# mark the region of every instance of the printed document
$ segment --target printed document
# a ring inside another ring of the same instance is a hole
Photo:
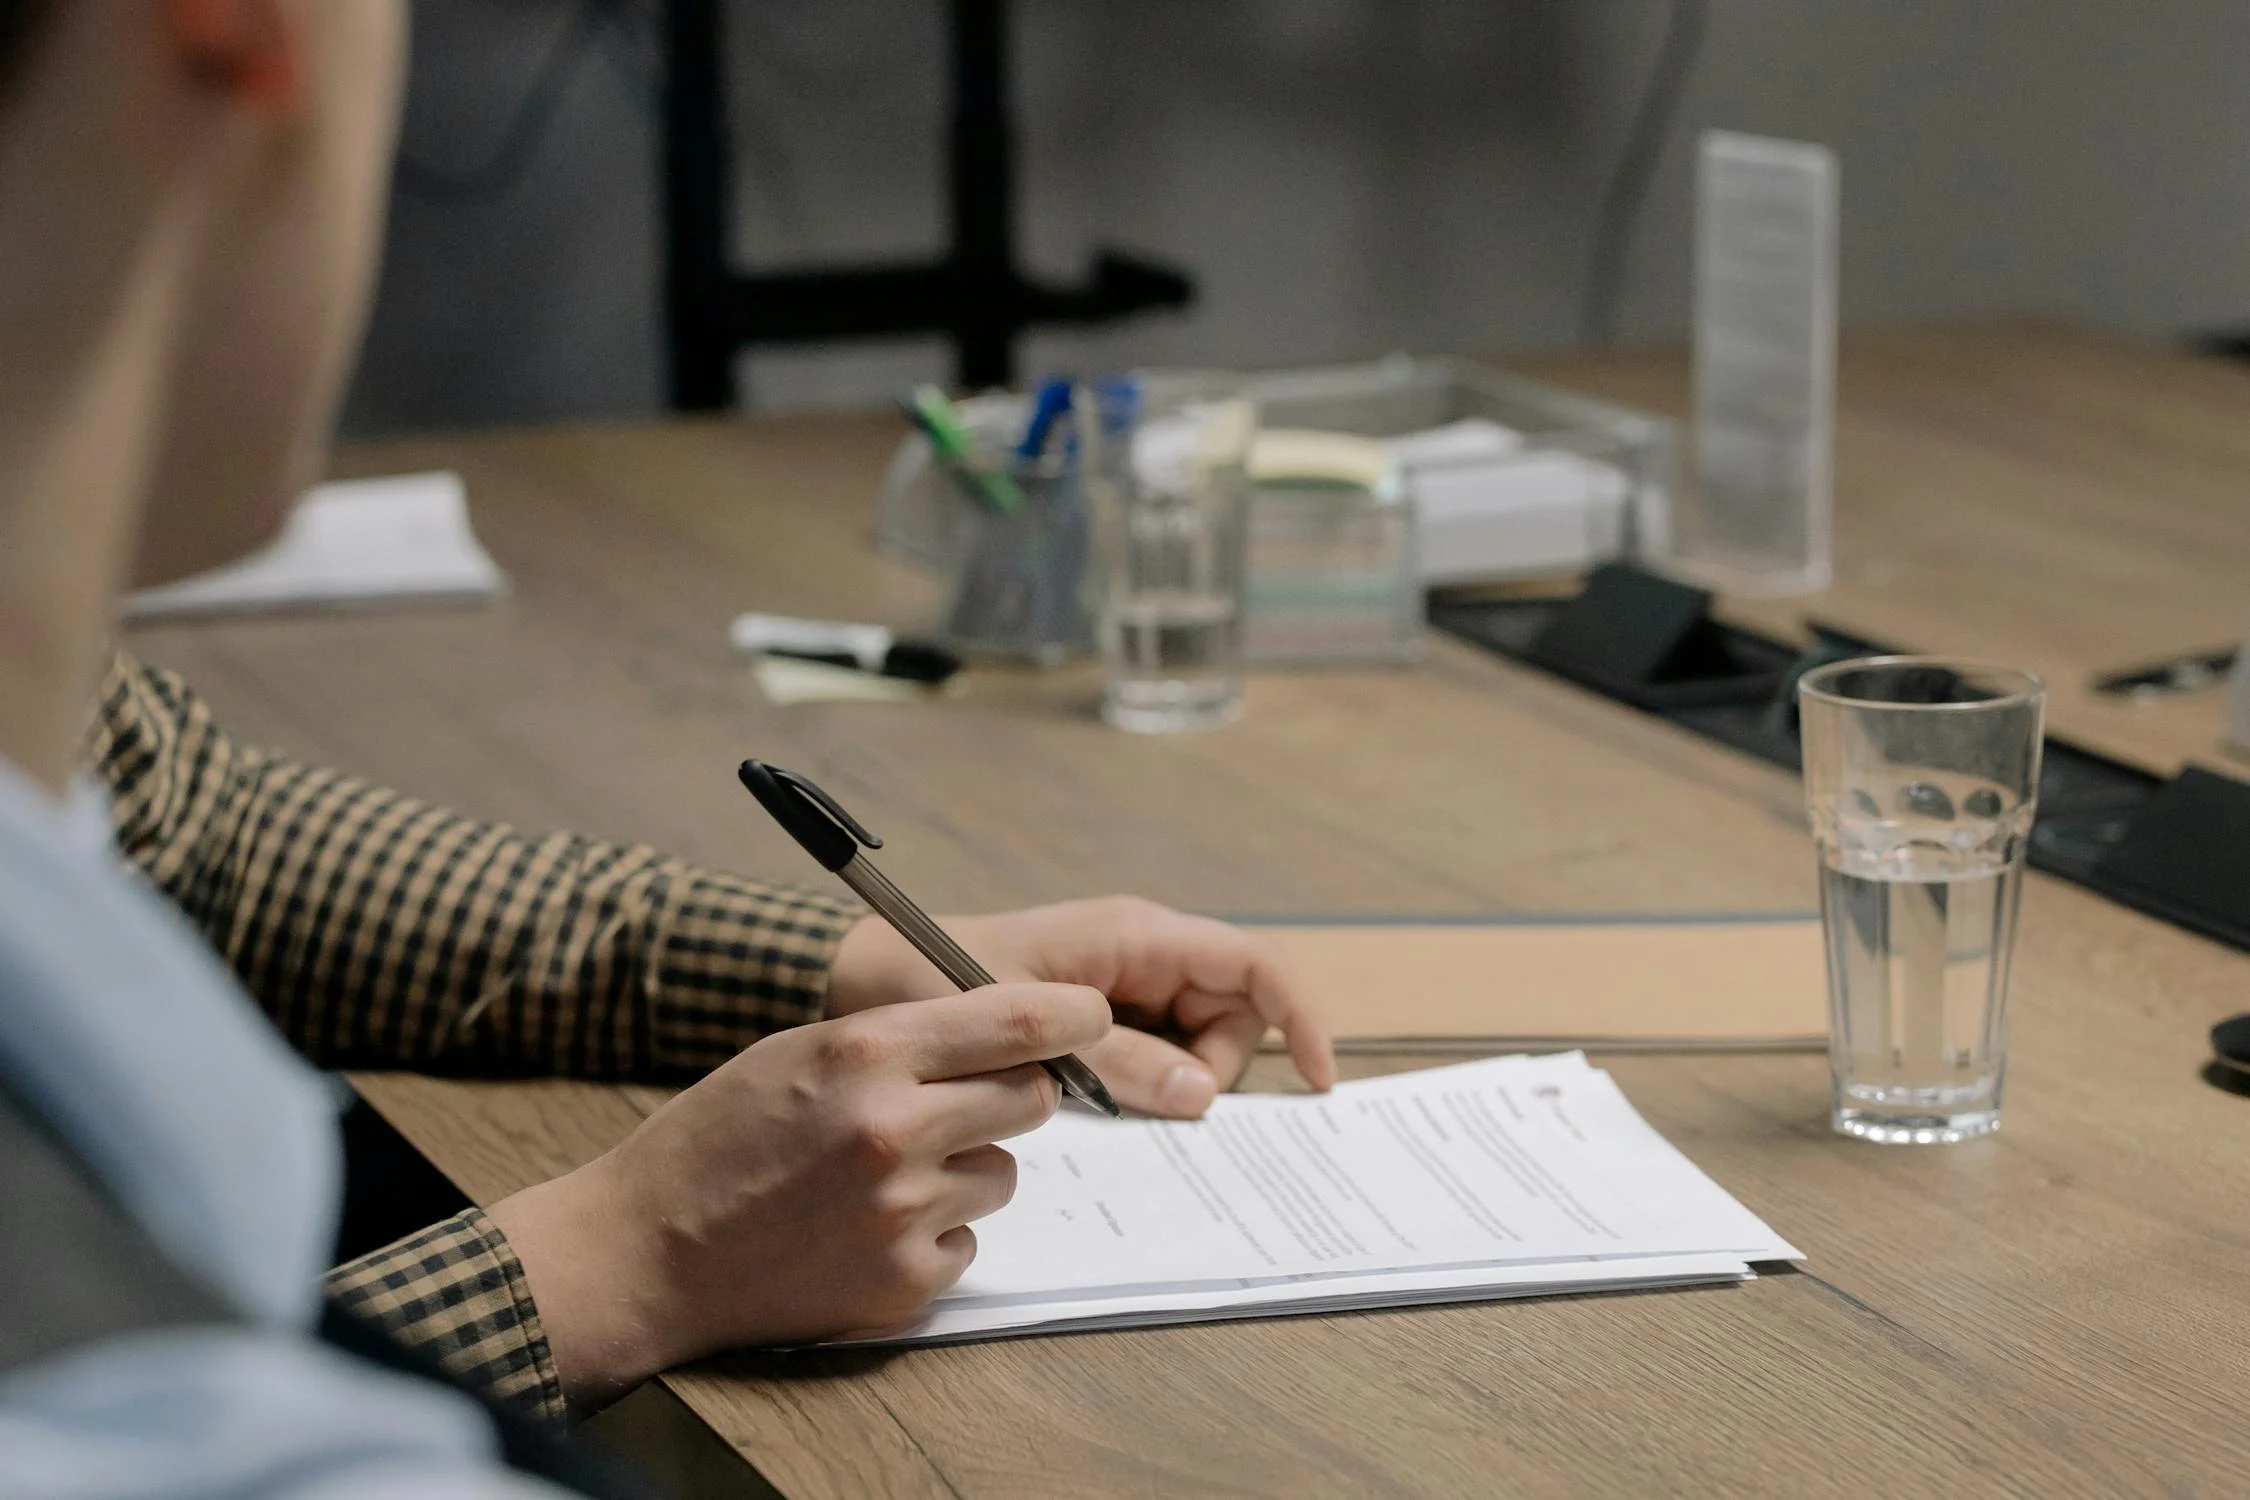
[[[1753,1262],[1796,1259],[1796,1251],[1647,1126],[1605,1073],[1575,1055],[1497,1059],[1345,1084],[1325,1096],[1222,1095],[1204,1121],[1109,1120],[1073,1109],[1007,1146],[1019,1160],[1019,1188],[1009,1207],[976,1225],[981,1250],[966,1276],[915,1323],[878,1341],[901,1342],[1587,1290],[1745,1279]]]

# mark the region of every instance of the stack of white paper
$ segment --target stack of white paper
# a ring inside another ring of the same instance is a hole
[[[976,1226],[981,1250],[969,1273],[910,1326],[861,1342],[910,1343],[1748,1279],[1752,1262],[1795,1259],[1799,1253],[1668,1144],[1638,1116],[1606,1073],[1571,1055],[1503,1058],[1344,1084],[1327,1096],[1222,1096],[1203,1122],[1113,1121],[1071,1110],[1009,1146],[1021,1166],[1015,1201]]]
[[[128,596],[123,613],[132,619],[486,598],[503,592],[506,580],[471,528],[464,483],[456,472],[435,472],[323,484],[306,493],[273,541],[249,557],[202,574]]]
[[[1385,445],[1403,470],[1416,507],[1419,562],[1423,582],[1431,584],[1538,575],[1583,568],[1615,555],[1623,547],[1626,509],[1633,486],[1617,465],[1561,448],[1526,449],[1522,435],[1480,417],[1389,439]]]

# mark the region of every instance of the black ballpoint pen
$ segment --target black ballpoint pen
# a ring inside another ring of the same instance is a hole
[[[812,781],[796,773],[755,760],[745,760],[737,772],[742,783],[820,865],[837,875],[962,991],[990,985],[997,981],[861,853],[861,847],[880,848],[882,843]],[[1122,1113],[1097,1075],[1075,1056],[1067,1053],[1040,1063],[1067,1094],[1114,1118]]]

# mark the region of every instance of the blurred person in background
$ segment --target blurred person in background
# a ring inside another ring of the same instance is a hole
[[[319,467],[371,284],[404,49],[401,0],[0,0],[0,699],[0,1494],[528,1494],[546,1478],[601,1489],[541,1436],[664,1367],[722,1348],[873,1330],[906,1319],[974,1256],[973,1222],[1008,1201],[1014,1162],[995,1142],[1037,1126],[1057,1102],[1037,1059],[1081,1050],[1128,1106],[1198,1116],[1275,1025],[1315,1087],[1334,1081],[1329,1042],[1270,949],[1237,929],[1127,899],[1072,903],[948,924],[1005,982],[960,996],[897,937],[844,902],[563,834],[534,839],[232,742],[179,679],[111,654],[115,601],[125,588],[210,567],[263,541]],[[335,1097],[315,1062],[682,1079],[707,1074],[596,1162],[326,1273],[340,1190]]]

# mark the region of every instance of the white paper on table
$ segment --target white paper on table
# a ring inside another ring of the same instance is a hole
[[[1506,1064],[1397,1075],[1327,1096],[1223,1096],[1203,1121],[1108,1121],[1074,1110],[1009,1145],[1019,1165],[1016,1199],[979,1233],[984,1249],[957,1292],[1058,1290],[1095,1285],[1209,1282],[1315,1273],[1640,1254],[1727,1253],[1746,1259],[1783,1259],[1793,1252],[1640,1121],[1603,1072],[1523,1071]]]
[[[1408,482],[1415,499],[1423,581],[1445,582],[1484,577],[1522,576],[1581,567],[1615,554],[1623,542],[1625,507],[1632,488],[1625,474],[1613,464],[1568,451],[1550,450],[1474,463],[1411,467]]]
[[[1581,1073],[1593,1070],[1583,1050],[1574,1049],[1566,1052],[1534,1054],[1510,1054],[1494,1057],[1469,1059],[1461,1062],[1373,1075],[1364,1078],[1339,1081],[1331,1092],[1353,1092],[1386,1085],[1394,1079],[1408,1076],[1427,1080],[1459,1070],[1506,1071],[1524,1074],[1551,1072]]]
[[[1395,461],[1407,467],[1503,458],[1521,451],[1523,444],[1521,433],[1485,418],[1468,418],[1421,431],[1391,437],[1383,441]]]
[[[249,557],[206,573],[129,595],[123,610],[128,619],[487,598],[505,591],[505,577],[471,528],[464,484],[458,473],[443,471],[317,485],[299,502],[274,540]]]
[[[941,690],[928,684],[831,664],[794,658],[766,656],[754,663],[753,674],[766,699],[778,705],[824,702],[920,702],[938,697]]]
[[[1591,1291],[1620,1291],[1735,1283],[1755,1279],[1755,1272],[1738,1258],[1722,1256],[1645,1257],[1501,1268],[1478,1266],[1395,1273],[1372,1273],[1186,1292],[1124,1288],[1076,1299],[1028,1301],[1004,1306],[939,1302],[910,1328],[851,1342],[875,1344],[956,1342],[972,1338],[1088,1331],[1267,1316],[1306,1315],[1478,1301],[1508,1300]]]
[[[1563,1149],[1644,1213],[1682,1238],[1699,1238],[1751,1262],[1801,1259],[1801,1254],[1691,1162],[1638,1114],[1606,1071],[1586,1066],[1582,1054],[1563,1054],[1578,1066],[1509,1072],[1476,1063],[1358,1081],[1357,1093],[1429,1093],[1431,1085],[1415,1086],[1415,1081],[1430,1074],[1437,1091],[1450,1098],[1493,1094],[1501,1077],[1519,1082],[1513,1092],[1527,1098],[1533,1108],[1553,1111],[1572,1126]]]
[[[1111,1121],[1074,1111],[1009,1144],[1020,1165],[1016,1200],[978,1226],[981,1255],[961,1281],[891,1342],[1483,1298],[1745,1278],[1751,1261],[1794,1259],[1798,1253],[1651,1130],[1607,1077],[1578,1054],[1492,1059],[1350,1083],[1325,1096],[1222,1096],[1205,1122]]]

